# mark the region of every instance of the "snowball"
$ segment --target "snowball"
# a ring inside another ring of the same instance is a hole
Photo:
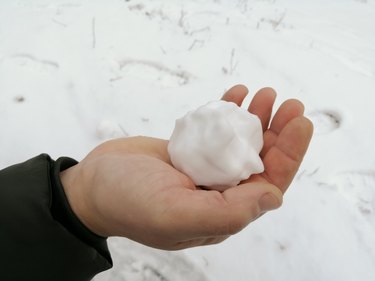
[[[177,169],[190,177],[196,185],[203,186],[212,189],[222,191],[232,186],[236,186],[240,181],[250,177],[250,175],[260,173],[264,171],[264,166],[259,154],[263,146],[263,133],[260,119],[255,115],[250,113],[231,102],[221,101],[212,101],[194,111],[189,112],[183,117],[176,121],[175,127],[169,142],[168,151],[173,165]]]

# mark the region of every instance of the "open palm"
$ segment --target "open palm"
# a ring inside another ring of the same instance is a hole
[[[312,123],[303,116],[304,107],[298,100],[289,100],[280,107],[270,123],[272,109],[276,95],[272,89],[264,88],[255,95],[249,107],[249,111],[258,115],[262,122],[264,133],[264,145],[261,155],[265,168],[264,173],[250,177],[239,185],[228,189],[222,193],[210,190],[204,190],[196,187],[190,178],[173,168],[167,150],[168,140],[140,137],[112,140],[99,146],[77,165],[62,173],[61,178],[70,203],[76,214],[86,226],[96,233],[103,236],[123,236],[150,246],[165,249],[177,249],[217,243],[236,233],[265,212],[280,207],[283,195],[296,173],[306,151],[312,134]],[[241,105],[247,93],[245,86],[235,86],[224,95],[222,99]]]

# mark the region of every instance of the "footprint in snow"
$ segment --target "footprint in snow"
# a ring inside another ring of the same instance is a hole
[[[308,116],[313,123],[314,125],[314,134],[317,135],[322,135],[327,134],[336,130],[341,127],[343,120],[342,115],[338,112],[334,110],[318,110],[310,113]]]

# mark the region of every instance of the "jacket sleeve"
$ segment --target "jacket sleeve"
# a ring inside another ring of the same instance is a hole
[[[22,163],[12,166],[0,171],[0,280],[6,281],[11,280],[57,280],[81,281],[90,280],[98,273],[110,268],[113,263],[104,237],[100,237],[94,234],[81,223],[70,208],[59,177],[59,172],[78,163],[70,158],[61,158],[54,162],[46,153]]]

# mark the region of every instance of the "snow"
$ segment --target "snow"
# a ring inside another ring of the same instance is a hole
[[[166,252],[148,248],[124,239],[110,239],[115,265],[113,269],[98,276],[95,280],[122,280],[126,277],[136,280],[263,280],[375,280],[375,150],[374,145],[375,95],[375,0],[320,0],[312,1],[274,0],[194,0],[190,1],[100,0],[12,1],[1,0],[0,7],[0,167],[23,161],[42,152],[48,153],[55,158],[65,155],[81,159],[96,145],[111,137],[141,135],[168,138],[173,130],[175,119],[210,100],[218,99],[225,90],[238,82],[247,85],[252,93],[263,86],[271,86],[278,91],[278,104],[289,98],[298,98],[306,104],[306,113],[314,123],[316,129],[311,146],[298,174],[285,198],[283,207],[264,216],[222,244],[176,252]]]
[[[257,115],[253,114],[231,102],[219,100],[212,101],[194,110],[190,111],[182,117],[176,120],[175,127],[169,140],[168,150],[172,164],[177,169],[190,177],[197,186],[205,186],[211,189],[222,191],[239,184],[241,180],[246,180],[253,174],[258,174],[264,171],[264,166],[259,154],[263,146],[263,132],[261,122]]]

